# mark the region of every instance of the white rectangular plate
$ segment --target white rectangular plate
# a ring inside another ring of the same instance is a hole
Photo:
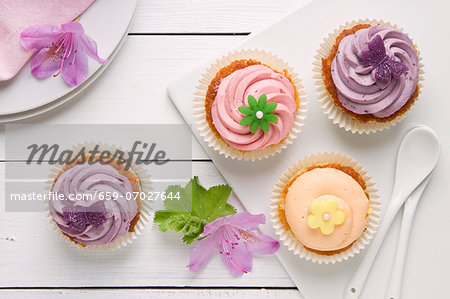
[[[450,8],[449,2],[443,1],[402,0],[398,1],[382,0],[339,1],[333,0],[323,0],[312,2],[262,31],[251,35],[235,49],[256,48],[273,52],[286,61],[299,73],[306,87],[309,108],[306,125],[293,144],[280,154],[262,161],[246,162],[227,159],[205,144],[193,124],[193,132],[248,211],[255,213],[264,213],[269,221],[269,202],[273,186],[277,179],[291,164],[307,155],[328,151],[340,152],[353,157],[366,168],[376,184],[384,208],[389,201],[394,175],[396,152],[402,137],[407,130],[418,124],[424,124],[433,128],[441,138],[443,155],[423,196],[416,217],[409,246],[403,285],[403,298],[442,298],[447,296],[450,243],[448,235],[450,204],[447,185],[450,175],[450,139],[448,114],[450,110],[446,80],[450,66],[447,53],[450,48],[448,36],[449,26],[446,15]],[[319,105],[313,83],[312,62],[317,49],[325,36],[340,25],[348,21],[367,17],[381,19],[398,25],[413,38],[419,49],[425,65],[425,81],[422,95],[411,113],[399,124],[383,132],[367,135],[352,134],[339,128],[326,118]],[[277,255],[305,298],[341,298],[345,286],[365,251],[350,260],[333,265],[321,265],[300,259],[282,246]],[[395,249],[399,223],[398,219],[394,223],[369,277],[361,298],[383,298]],[[175,81],[168,87],[169,95],[187,122],[192,124],[192,98],[201,73],[215,60],[211,60]],[[261,230],[274,236],[270,221]]]

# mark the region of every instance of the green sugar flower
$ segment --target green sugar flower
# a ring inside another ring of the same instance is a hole
[[[267,104],[267,98],[266,94],[262,94],[257,101],[256,98],[250,95],[248,97],[248,102],[249,106],[242,106],[238,108],[239,112],[245,115],[240,121],[240,125],[245,126],[250,125],[250,131],[252,134],[256,132],[260,126],[264,132],[268,132],[270,128],[269,123],[270,122],[274,123],[278,122],[278,117],[272,113],[277,107],[277,103],[272,102]]]

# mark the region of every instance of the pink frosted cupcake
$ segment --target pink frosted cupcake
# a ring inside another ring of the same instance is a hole
[[[287,67],[273,67],[270,63],[257,59],[250,58],[248,59],[235,59],[218,69],[209,81],[201,102],[204,113],[201,117],[200,122],[202,133],[208,136],[207,141],[214,147],[228,156],[247,159],[252,159],[266,157],[280,150],[285,141],[293,139],[297,132],[296,128],[300,127],[303,119],[304,106],[302,87],[295,73],[291,74]]]

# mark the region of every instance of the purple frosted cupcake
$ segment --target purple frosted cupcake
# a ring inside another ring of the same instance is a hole
[[[58,200],[49,200],[49,209],[51,217],[61,232],[73,242],[82,247],[92,247],[107,246],[113,244],[119,244],[129,233],[134,232],[135,226],[140,217],[141,203],[139,199],[135,200],[135,192],[141,192],[139,179],[132,171],[124,169],[123,165],[115,162],[104,164],[98,162],[93,164],[79,164],[75,163],[67,165],[54,181],[51,191],[58,195]]]
[[[322,72],[318,84],[322,105],[325,111],[333,121],[348,130],[369,133],[388,127],[402,119],[404,115],[414,104],[418,97],[422,71],[419,56],[413,41],[404,33],[396,27],[388,23],[366,20],[346,24],[331,34],[320,47],[316,63],[316,72]]]

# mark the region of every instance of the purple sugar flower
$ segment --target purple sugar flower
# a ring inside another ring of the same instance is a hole
[[[259,233],[256,231],[259,224],[265,224],[265,218],[264,214],[254,215],[245,212],[219,218],[209,224],[205,225],[203,234],[199,235],[204,239],[197,241],[191,255],[189,267],[190,271],[195,272],[199,271],[202,267],[212,256],[218,250],[223,261],[233,275],[241,275],[246,273],[252,269],[252,254],[271,254],[275,252],[279,249],[279,242],[267,235]]]
[[[404,73],[408,70],[408,67],[401,62],[389,57],[386,53],[385,46],[383,40],[380,35],[376,35],[368,44],[368,50],[361,53],[362,59],[362,63],[364,67],[372,66],[375,70],[375,79],[385,82],[389,82],[392,76],[398,79]]]
[[[46,24],[44,25],[37,25],[29,27],[22,32],[20,39],[22,45],[25,49],[38,51],[31,63],[31,73],[37,78],[46,78],[54,74],[55,77],[61,74],[65,82],[71,86],[78,86],[85,80],[88,74],[88,62],[87,55],[103,65],[108,62],[98,56],[96,42],[85,33],[81,24],[74,21],[59,26]]]
[[[96,228],[100,227],[104,223],[105,223],[107,219],[106,217],[107,213],[104,201],[99,201],[88,207],[72,205],[73,206],[67,206],[63,208],[63,215],[64,219],[68,224],[70,229],[80,233],[84,231],[88,225],[90,225]]]

